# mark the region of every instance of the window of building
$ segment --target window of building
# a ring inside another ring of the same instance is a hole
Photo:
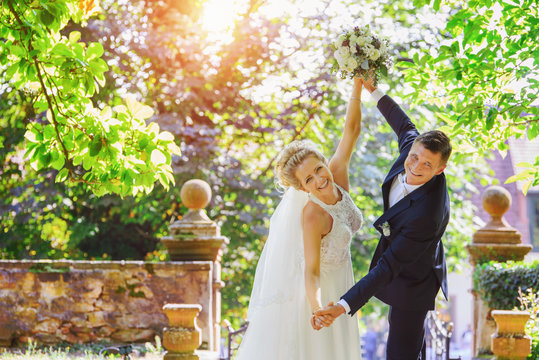
[[[539,193],[531,194],[529,192],[527,196],[528,200],[528,211],[530,223],[530,236],[531,242],[534,247],[533,251],[539,252]]]

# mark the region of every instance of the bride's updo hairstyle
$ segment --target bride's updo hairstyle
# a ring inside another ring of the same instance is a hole
[[[297,140],[292,142],[282,149],[276,160],[275,170],[275,174],[277,186],[285,189],[291,186],[297,189],[302,189],[301,184],[295,173],[299,165],[307,158],[311,156],[314,157],[327,164],[327,160],[312,141],[308,140]]]

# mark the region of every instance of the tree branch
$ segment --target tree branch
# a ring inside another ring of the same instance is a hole
[[[36,54],[32,58],[34,64],[43,93],[47,101],[49,109],[51,112],[51,116],[57,137],[57,139],[62,148],[65,158],[65,163],[68,170],[71,176],[71,168],[69,165],[69,153],[66,148],[60,136],[58,127],[59,127],[51,100],[46,88],[41,71],[38,60]],[[6,1],[10,10],[19,24],[22,28],[22,30],[26,35],[27,30],[19,16],[17,12],[10,1]],[[28,44],[28,49],[30,53],[33,49],[31,39]]]

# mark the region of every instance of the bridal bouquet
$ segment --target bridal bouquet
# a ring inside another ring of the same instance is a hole
[[[333,45],[334,50],[333,71],[341,71],[341,78],[361,76],[366,79],[374,73],[374,83],[376,86],[378,78],[381,74],[386,75],[389,67],[391,66],[392,62],[389,56],[388,40],[372,34],[368,25],[362,28],[356,27],[352,30],[341,34]]]

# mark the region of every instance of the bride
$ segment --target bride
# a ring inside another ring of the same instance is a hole
[[[361,213],[354,204],[348,192],[349,186],[348,168],[350,159],[361,130],[361,94],[363,83],[361,79],[354,77],[354,85],[347,111],[343,134],[335,153],[329,163],[310,141],[295,141],[284,148],[278,156],[275,171],[279,183],[287,189],[281,201],[271,218],[268,238],[258,263],[247,318],[249,325],[238,351],[237,360],[328,360],[356,360],[360,358],[359,330],[356,317],[351,320],[345,317],[338,318],[331,327],[319,330],[327,319],[314,317],[313,313],[348,290],[354,283],[350,252],[351,237],[360,227],[363,221]]]

